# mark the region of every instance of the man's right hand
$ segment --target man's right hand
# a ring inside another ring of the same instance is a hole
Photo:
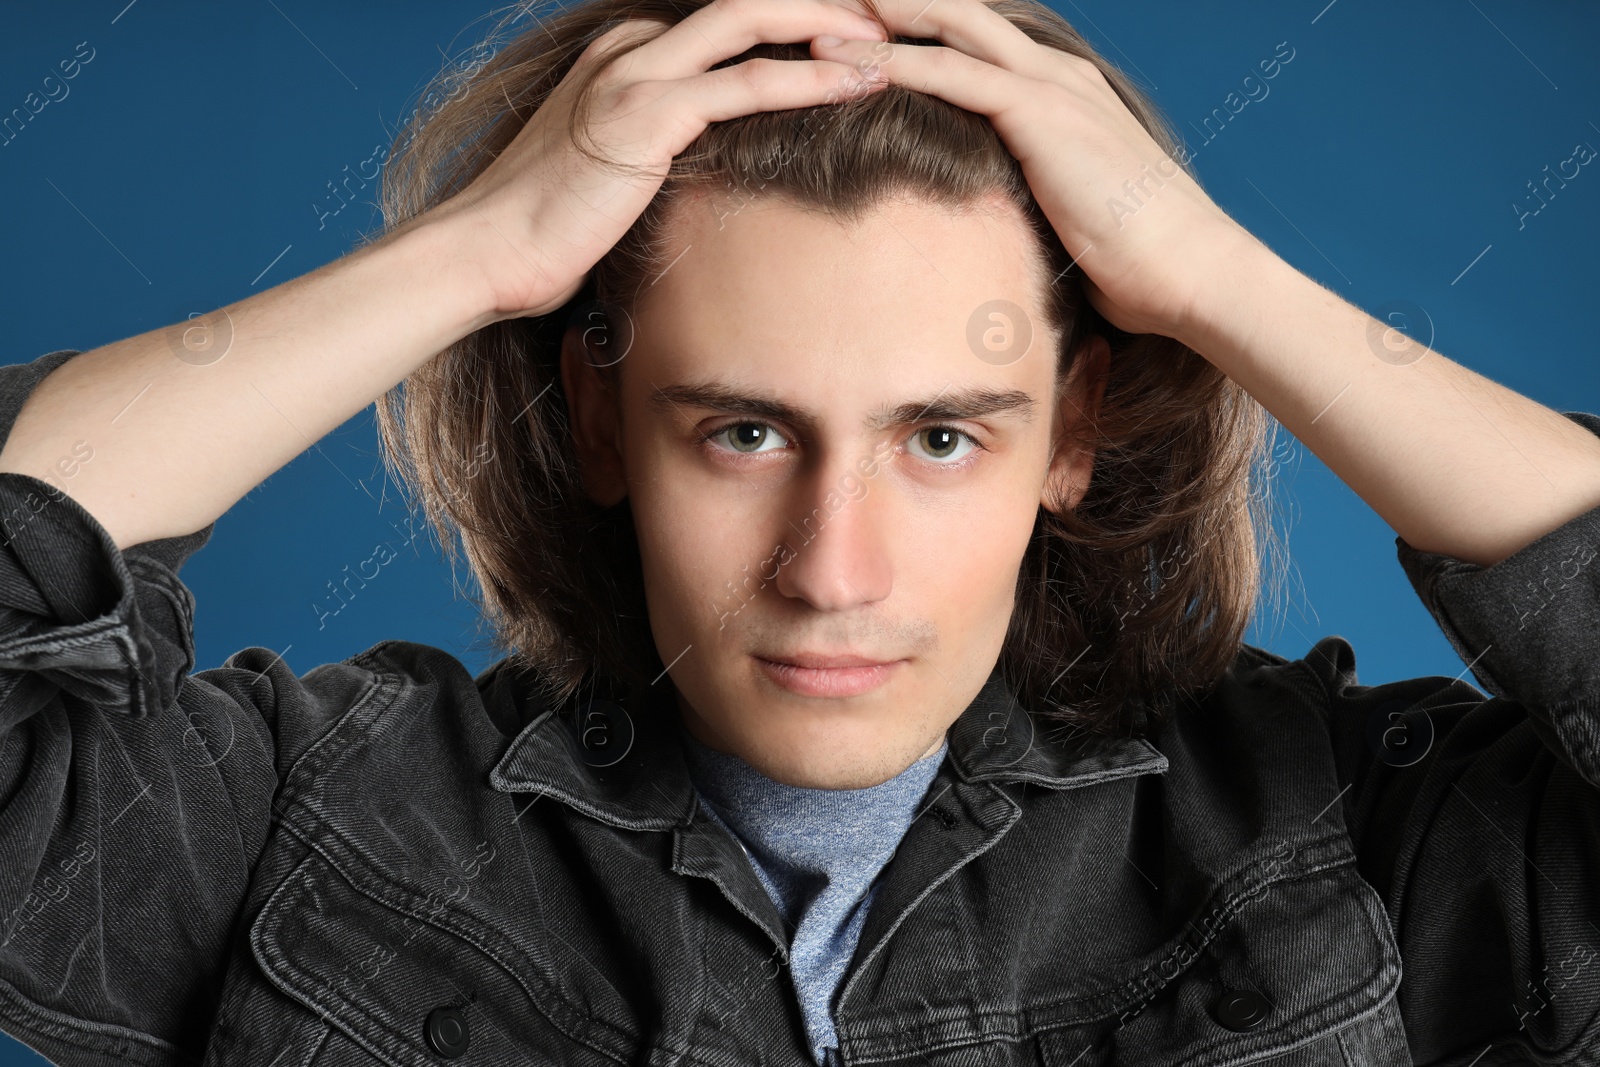
[[[762,42],[793,43],[824,35],[884,40],[883,29],[866,17],[829,0],[714,0],[673,26],[639,18],[616,25],[595,39],[507,146],[470,185],[418,218],[457,229],[481,271],[494,313],[500,318],[542,315],[559,308],[580,290],[589,271],[626,233],[658,192],[672,162],[710,123],[760,111],[817,106],[882,85],[878,78],[864,78],[852,64],[834,61],[753,59],[713,71],[709,68]],[[576,81],[610,51],[644,39],[598,75],[585,126],[586,144],[621,165],[612,168],[585,155],[573,138]]]

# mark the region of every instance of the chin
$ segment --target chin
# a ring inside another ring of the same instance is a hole
[[[767,777],[791,786],[826,789],[858,789],[882,783],[914,761],[926,745],[920,742],[912,745],[917,751],[901,755],[893,736],[885,737],[882,723],[858,724],[846,727],[830,726],[823,735],[792,734],[765,739],[758,751],[741,757]]]
[[[831,764],[824,759],[819,761],[808,760],[803,757],[780,760],[776,766],[756,768],[767,777],[787,785],[815,789],[857,789],[879,784],[893,775],[887,772],[875,773],[869,768]]]

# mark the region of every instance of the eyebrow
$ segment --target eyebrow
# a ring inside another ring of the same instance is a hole
[[[926,420],[966,420],[998,415],[1032,421],[1037,401],[1024,390],[974,387],[948,388],[927,399],[905,401],[892,407],[881,405],[870,413],[865,421],[865,427],[870,433]],[[686,382],[654,387],[649,399],[653,408],[661,411],[674,404],[780,421],[810,431],[815,429],[817,418],[809,412],[768,395],[741,391],[716,382]]]

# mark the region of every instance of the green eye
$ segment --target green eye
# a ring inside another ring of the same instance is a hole
[[[913,440],[922,441],[926,439],[928,443],[928,458],[941,461],[964,458],[978,447],[975,440],[964,432],[949,426],[933,426],[921,429],[913,435]],[[969,447],[964,451],[956,452],[964,441]]]
[[[727,436],[731,451],[747,454],[752,454],[776,449],[763,449],[763,445],[774,440],[782,443],[786,440],[771,427],[765,423],[753,422],[742,422],[728,425],[706,435],[705,440],[714,442],[719,438]]]

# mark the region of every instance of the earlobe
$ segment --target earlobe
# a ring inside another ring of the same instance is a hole
[[[620,451],[620,420],[619,401],[614,388],[614,367],[609,375],[605,366],[585,344],[585,326],[574,323],[563,335],[560,362],[561,379],[568,406],[568,420],[585,495],[600,507],[612,507],[627,496],[627,487],[623,458]]]
[[[1069,381],[1059,395],[1054,414],[1055,422],[1052,437],[1053,453],[1041,496],[1041,506],[1057,514],[1077,506],[1088,489],[1091,481],[1095,455],[1093,447],[1074,443],[1074,438],[1083,436],[1086,430],[1092,437],[1092,427],[1098,416],[1107,382],[1109,366],[1109,344],[1103,336],[1094,335],[1084,343],[1076,366]]]

